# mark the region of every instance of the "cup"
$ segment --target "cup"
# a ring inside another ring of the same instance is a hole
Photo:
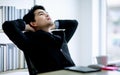
[[[97,65],[98,64],[106,66],[108,62],[108,56],[98,56],[96,57],[97,61]]]

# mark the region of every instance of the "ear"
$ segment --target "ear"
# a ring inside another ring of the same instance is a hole
[[[38,26],[37,25],[36,22],[30,22],[30,25],[34,27]]]

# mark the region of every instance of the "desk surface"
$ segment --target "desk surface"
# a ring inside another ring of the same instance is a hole
[[[60,71],[56,71],[44,73],[37,74],[40,75],[120,75],[120,72],[118,71],[103,71],[97,72],[87,73],[83,73],[71,71],[65,70],[58,70]]]

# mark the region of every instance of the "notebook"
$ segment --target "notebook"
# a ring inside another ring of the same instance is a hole
[[[79,72],[85,73],[96,72],[101,71],[101,69],[95,69],[85,66],[73,66],[71,67],[65,67],[65,70],[67,70]]]

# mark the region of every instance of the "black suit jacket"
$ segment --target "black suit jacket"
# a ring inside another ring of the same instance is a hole
[[[77,27],[78,23],[76,20],[55,20],[59,22],[59,28],[61,29],[65,29],[65,31],[53,31],[53,33],[52,34],[41,30],[39,30],[35,32],[21,32],[25,29],[25,25],[23,21],[24,20],[19,19],[18,20],[8,21],[4,22],[2,26],[5,33],[9,38],[9,39],[13,41],[13,43],[17,45],[17,47],[21,49],[24,53],[26,58],[29,58],[31,61],[34,67],[39,73],[51,71],[55,70],[62,69],[65,67],[69,66],[73,66],[75,65],[70,56],[67,44],[73,35]],[[29,62],[28,60],[27,62]]]

